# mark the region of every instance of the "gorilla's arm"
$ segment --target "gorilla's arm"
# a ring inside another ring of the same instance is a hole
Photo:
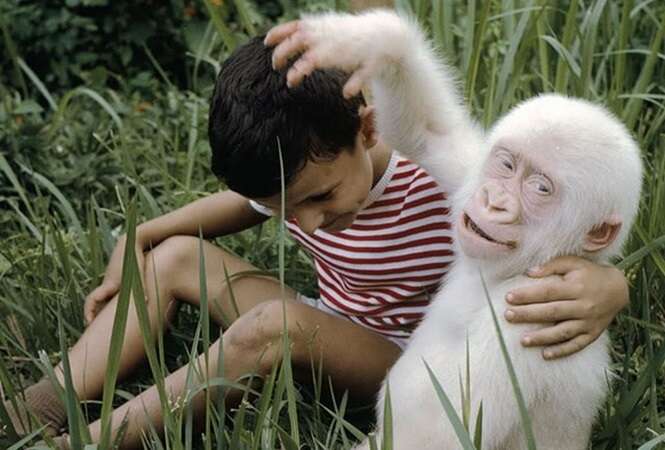
[[[344,89],[344,94],[348,97],[357,94],[365,83],[371,83],[377,111],[379,133],[384,140],[407,157],[424,166],[442,185],[445,190],[454,191],[459,187],[478,152],[481,137],[462,102],[449,68],[440,61],[417,26],[413,23],[390,11],[377,10],[358,15],[332,13],[305,17],[301,20],[278,26],[269,33],[266,39],[268,45],[279,44],[273,53],[276,67],[284,66],[288,58],[303,52],[291,68],[288,76],[289,84],[294,85],[317,68],[337,67],[352,74]]]

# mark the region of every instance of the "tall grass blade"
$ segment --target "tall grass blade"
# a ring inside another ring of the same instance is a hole
[[[660,370],[665,362],[665,344],[661,344],[659,348],[655,351],[651,360],[647,362],[647,366],[642,371],[634,382],[630,386],[626,386],[627,392],[621,396],[616,408],[616,414],[613,420],[620,421],[624,421],[630,417],[633,413],[637,412],[637,406],[650,385],[652,376]]]
[[[22,58],[18,57],[16,61],[18,65],[26,74],[46,100],[49,105],[53,111],[57,110],[57,105],[50,93],[43,83],[39,78],[31,69],[25,62]]]
[[[589,12],[586,22],[586,27],[584,31],[584,37],[582,40],[582,48],[581,75],[578,80],[577,96],[590,99],[594,97],[591,92],[588,92],[589,87],[592,86],[591,79],[591,74],[594,62],[593,59],[596,42],[598,27],[600,20],[606,4],[606,0],[597,0]]]
[[[637,81],[633,90],[633,94],[641,94],[646,92],[648,86],[652,80],[658,58],[659,52],[665,38],[665,11],[660,20],[659,27],[650,45],[650,52],[645,61]],[[643,101],[640,97],[631,97],[626,104],[624,111],[623,118],[628,128],[632,130],[634,128],[640,113]]]
[[[390,383],[386,382],[386,387],[384,401],[383,433],[382,446],[382,450],[393,450],[393,421],[392,408],[389,384]]]
[[[204,0],[205,5],[212,22],[225,45],[229,51],[234,50],[237,44],[236,40],[234,36],[231,31],[222,18],[218,8],[209,0]]]
[[[658,448],[657,446],[662,443],[665,443],[665,434],[664,434],[655,438],[640,446],[637,450],[650,450]]]
[[[342,412],[334,411],[329,408],[325,405],[321,405],[322,409],[327,412],[330,416],[336,420],[358,440],[361,440],[366,437],[364,433],[343,417],[343,408],[341,407]],[[342,405],[346,404],[347,395],[345,394],[342,400]]]
[[[59,303],[57,312],[58,328],[58,334],[62,359],[62,363],[64,379],[65,406],[68,420],[71,446],[73,449],[81,448],[85,440],[85,431],[87,431],[87,427],[81,425],[81,418],[79,408],[79,402],[73,384],[71,372],[71,368],[68,357],[68,347],[66,343],[63,325],[63,320]]]
[[[10,404],[14,410],[18,410],[18,403],[19,399],[17,397],[3,358],[0,358],[0,387],[2,387],[8,398]],[[0,400],[0,418],[2,422],[4,431],[12,441],[17,441],[19,437],[9,417],[7,410],[6,410],[4,401]],[[19,420],[24,429],[27,429],[27,423],[23,423],[22,418]]]
[[[257,406],[258,414],[254,431],[255,440],[250,450],[258,450],[261,443],[261,437],[268,428],[270,412],[272,406],[271,403],[275,386],[275,382],[277,375],[278,366],[274,365],[270,374],[264,381],[264,383],[258,407]]]
[[[45,246],[48,253],[52,252],[48,243],[44,238],[43,234],[39,230],[36,224],[31,221],[20,209],[20,208],[13,199],[9,199],[8,204],[14,211],[16,215],[25,226],[31,233],[35,239],[39,242],[43,242]]]
[[[101,238],[98,231],[95,211],[91,204],[88,204],[86,211],[86,227],[87,231],[86,235],[87,239],[88,259],[90,263],[93,276],[92,285],[99,285],[103,278],[104,264],[102,255]]]
[[[136,235],[136,209],[133,202],[129,207],[126,226],[127,236],[123,261],[120,291],[119,292],[111,335],[111,340],[109,350],[107,371],[104,381],[101,416],[100,422],[101,428],[100,446],[104,448],[110,446],[111,434],[113,427],[112,421],[113,401],[120,364],[120,358],[123,348],[131,294],[135,273],[129,259],[134,255]]]
[[[461,445],[464,450],[475,450],[475,448],[464,425],[457,414],[452,403],[433,372],[427,362],[423,360],[437,395],[452,426]]]
[[[12,61],[12,66],[14,73],[14,77],[22,92],[24,97],[29,97],[28,88],[20,68],[19,61],[18,63],[19,57],[17,52],[15,43],[11,36],[8,21],[4,17],[0,17],[0,28],[2,29],[3,39],[7,53]]]
[[[481,400],[479,406],[478,411],[476,419],[474,435],[474,444],[477,449],[482,449],[482,434],[483,430],[482,426],[483,420],[483,405]]]
[[[470,353],[468,338],[468,333],[465,340],[466,359],[464,384],[460,373],[460,392],[461,408],[463,424],[465,429],[470,432],[471,399]]]
[[[47,426],[44,426],[28,434],[14,444],[10,446],[7,450],[21,450],[26,448],[26,445],[39,435]]]
[[[200,316],[203,338],[203,352],[205,364],[202,380],[207,381],[210,373],[209,360],[210,338],[210,326],[209,305],[207,291],[207,280],[205,264],[205,258],[203,246],[203,233],[199,226],[199,288],[200,310]],[[205,422],[205,436],[211,436],[211,425],[210,421],[211,417],[210,402],[210,389],[205,389],[205,403],[206,407]],[[210,450],[210,439],[206,439],[205,446],[206,450]]]
[[[615,112],[619,112],[622,108],[617,97],[623,92],[625,84],[626,62],[626,53],[625,51],[628,47],[628,42],[632,27],[630,12],[634,3],[633,0],[625,0],[623,1],[617,46],[617,51],[614,60],[614,73],[612,79],[613,84],[610,92],[613,99],[613,108]]]
[[[123,128],[123,122],[118,114],[114,109],[100,94],[89,88],[85,87],[78,87],[66,93],[62,98],[57,109],[55,118],[53,122],[57,123],[61,120],[71,100],[78,96],[87,96],[97,103],[101,108],[107,112],[119,130]]]
[[[505,105],[511,97],[506,95],[506,89],[509,77],[516,77],[515,69],[516,56],[526,30],[531,18],[531,11],[529,10],[522,13],[515,31],[511,37],[509,42],[509,46],[507,51],[500,71],[495,93],[493,117],[497,116],[499,111],[495,109],[500,105]],[[529,2],[530,7],[533,1]]]
[[[495,327],[498,337],[503,357],[506,364],[515,395],[519,408],[525,435],[526,445],[529,450],[536,450],[536,445],[530,418],[523,395],[519,386],[517,378],[499,323],[483,276],[481,271],[480,275],[487,302],[490,309]]]
[[[648,243],[639,249],[635,251],[621,260],[616,266],[622,269],[626,269],[637,263],[639,261],[650,254],[658,251],[665,247],[665,235],[664,235],[652,240]]]
[[[284,164],[281,143],[278,138],[277,145],[280,167],[280,217],[279,240],[279,278],[281,289],[281,293],[283,317],[282,350],[283,354],[282,363],[282,371],[281,375],[285,377],[285,384],[287,399],[287,407],[290,423],[291,430],[291,435],[297,446],[300,446],[299,424],[296,406],[295,393],[291,360],[291,350],[286,311],[285,281],[285,266],[284,259],[286,231],[285,228],[285,214],[286,192],[284,173]]]
[[[474,37],[473,37],[472,50],[469,56],[469,64],[466,79],[466,87],[465,98],[470,99],[474,96],[478,72],[483,41],[486,33],[488,19],[490,8],[492,2],[487,1],[483,3],[478,26]]]
[[[195,156],[197,148],[198,136],[198,116],[199,108],[196,102],[189,103],[192,113],[190,119],[190,124],[188,138],[187,163],[187,169],[185,181],[186,190],[190,193],[191,187],[192,176],[195,160]]]
[[[16,193],[18,194],[30,216],[33,220],[36,217],[35,212],[32,207],[32,202],[28,200],[28,198],[25,190],[19,181],[15,173],[2,153],[0,153],[0,170],[9,180]]]
[[[162,411],[163,421],[167,429],[173,429],[171,409],[169,403],[169,397],[165,387],[165,375],[162,371],[154,344],[154,334],[152,331],[151,320],[148,311],[147,304],[142,282],[142,277],[138,267],[135,253],[133,251],[124,253],[129,255],[129,261],[130,267],[133,272],[132,281],[132,297],[139,324],[145,351],[148,362],[160,400]],[[161,318],[154,317],[154,321],[160,321]]]
[[[254,21],[257,15],[256,11],[254,11],[253,6],[251,2],[247,0],[233,0],[237,11],[239,20],[246,32],[251,36],[256,35],[257,31],[254,25]]]
[[[432,3],[431,26],[434,42],[439,49],[442,49],[447,57],[451,57],[454,55],[452,25],[452,6],[451,2],[444,0],[433,0]]]
[[[570,55],[570,59],[563,59],[560,57],[557,62],[555,78],[555,92],[565,94],[569,73],[567,69],[575,67],[570,62],[574,60],[570,52],[577,29],[576,21],[577,19],[577,10],[580,2],[576,1],[571,1],[565,17],[565,23],[560,48],[562,51],[559,52],[560,55]]]
[[[100,235],[102,239],[101,243],[102,242],[105,253],[110,255],[114,248],[115,242],[115,238],[112,231],[111,227],[106,217],[105,211],[99,205],[94,195],[91,195],[91,204],[97,218],[99,227]]]
[[[153,54],[149,47],[143,42],[142,48],[155,69],[158,73],[162,79],[170,89],[175,89],[175,86],[171,82],[168,76],[158,61]]]
[[[200,341],[201,327],[201,323],[199,319],[189,353],[189,361],[187,367],[185,386],[185,392],[189,395],[185,403],[185,429],[184,446],[185,450],[192,450],[193,446],[194,414],[193,410],[194,406],[192,402],[194,396],[188,394],[194,392],[198,387],[203,387],[207,382],[197,383],[195,377],[201,380],[200,367],[197,363],[197,354]]]
[[[72,205],[67,199],[65,195],[49,180],[44,176],[28,167],[20,163],[19,164],[20,169],[29,175],[39,184],[48,190],[58,201],[57,205],[65,217],[68,219],[69,223],[74,229],[78,236],[83,236],[83,231],[82,226]]]
[[[467,0],[466,14],[465,19],[464,36],[462,48],[463,48],[461,64],[461,71],[466,74],[470,74],[471,56],[475,47],[474,44],[476,33],[475,34],[476,18],[476,0]],[[487,6],[492,2],[485,2]]]
[[[548,6],[547,3],[542,5],[543,10],[536,22],[536,27],[538,39],[538,58],[540,69],[540,77],[542,81],[542,86],[541,88],[542,92],[550,92],[553,87],[550,80],[550,58],[547,46],[545,42],[542,38],[546,35],[546,25],[548,14],[547,10]]]
[[[241,444],[241,433],[244,427],[246,411],[248,403],[247,398],[247,391],[245,391],[242,399],[238,409],[234,417],[234,426],[232,431],[231,438],[229,444],[229,449],[240,449],[244,447]]]

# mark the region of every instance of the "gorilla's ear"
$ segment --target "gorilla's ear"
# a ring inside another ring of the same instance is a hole
[[[587,233],[583,247],[586,252],[597,252],[609,246],[616,238],[622,226],[622,222],[618,215],[612,215],[612,216],[599,225],[594,226],[591,231]]]

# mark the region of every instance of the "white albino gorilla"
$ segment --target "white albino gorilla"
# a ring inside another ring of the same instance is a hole
[[[295,84],[317,67],[339,67],[353,73],[343,92],[348,96],[356,94],[365,82],[370,81],[376,99],[379,133],[400,152],[425,166],[447,191],[454,193],[454,218],[458,260],[405,351],[387,376],[392,401],[394,449],[401,450],[459,449],[458,439],[439,401],[423,361],[427,362],[460,414],[460,374],[465,371],[467,339],[470,353],[471,417],[475,419],[482,401],[483,415],[483,449],[525,449],[523,427],[479,273],[483,273],[495,309],[502,310],[506,292],[532,281],[522,273],[559,255],[578,255],[602,263],[618,253],[636,215],[641,187],[642,168],[639,150],[625,127],[605,109],[587,102],[554,95],[540,96],[518,105],[497,123],[487,137],[476,129],[462,105],[446,67],[439,63],[416,25],[388,11],[374,11],[360,15],[330,14],[310,17],[275,28],[266,39],[267,44],[280,43],[274,53],[276,67],[295,54],[304,52],[288,73],[289,84]],[[545,361],[537,349],[521,347],[520,337],[525,331],[543,326],[508,324],[500,314],[499,319],[526,403],[539,449],[581,450],[587,447],[591,425],[607,391],[609,355],[607,333],[583,350],[565,359]],[[385,381],[377,405],[379,433],[381,437]]]

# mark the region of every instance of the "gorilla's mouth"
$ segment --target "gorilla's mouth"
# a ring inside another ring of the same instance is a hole
[[[515,243],[512,241],[505,242],[496,240],[489,235],[476,224],[468,215],[469,214],[464,213],[464,223],[467,228],[480,237],[490,242],[500,245],[506,246],[510,248],[515,248]]]

